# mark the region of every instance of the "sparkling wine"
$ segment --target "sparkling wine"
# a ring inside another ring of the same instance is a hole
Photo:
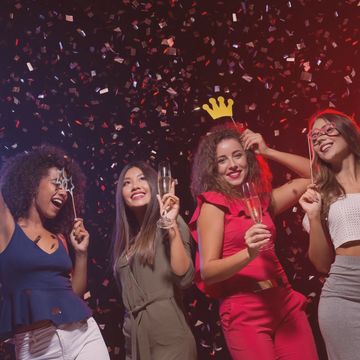
[[[170,192],[172,179],[171,176],[162,176],[158,177],[158,191],[161,197],[165,194]]]
[[[244,199],[247,208],[250,214],[250,215],[255,223],[261,223],[262,221],[262,211],[261,204],[260,200],[258,196],[252,196]]]

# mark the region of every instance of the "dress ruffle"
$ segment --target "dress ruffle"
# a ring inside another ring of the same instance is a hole
[[[67,289],[26,289],[20,290],[14,293],[5,293],[0,289],[1,296],[0,301],[0,339],[10,338],[18,327],[31,324],[43,320],[50,320],[57,325],[79,321],[87,318],[91,316],[91,312],[83,300],[74,293],[71,288]]]
[[[197,206],[189,224],[190,229],[194,239],[198,243],[197,222],[200,215],[201,208],[205,203],[214,205],[224,212],[224,236],[222,254],[223,257],[229,256],[245,248],[244,234],[248,227],[252,226],[253,222],[244,204],[241,199],[230,199],[221,193],[213,191],[209,191],[197,195]],[[201,277],[200,266],[200,256],[198,247],[197,246],[195,257],[195,283],[199,290],[213,298],[221,299],[225,296],[238,288],[243,289],[251,288],[251,286],[254,282],[275,277],[281,277],[284,283],[288,282],[275,254],[274,249],[262,252],[259,256],[243,269],[229,279],[210,285],[205,284]],[[265,200],[262,204],[264,213],[263,220],[272,230],[272,242],[275,237],[275,228],[268,210],[269,205]]]
[[[239,201],[230,202],[224,195],[218,192],[212,191],[207,192],[203,192],[197,196],[197,206],[193,215],[189,223],[189,227],[191,231],[192,235],[196,242],[198,242],[197,233],[197,221],[200,214],[201,207],[205,203],[209,203],[218,207],[227,214],[238,215],[242,207],[239,203]],[[223,292],[222,287],[222,283],[217,283],[213,285],[206,285],[204,281],[202,280],[200,270],[200,258],[198,248],[195,255],[195,274],[194,281],[199,290],[208,296],[215,298],[221,298]]]

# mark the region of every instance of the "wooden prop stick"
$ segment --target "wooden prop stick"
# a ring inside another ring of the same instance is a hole
[[[309,133],[307,135],[308,148],[310,163],[310,168],[311,184],[314,184],[313,167],[313,151],[311,142]]]

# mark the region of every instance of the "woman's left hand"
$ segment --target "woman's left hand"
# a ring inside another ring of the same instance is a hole
[[[89,234],[87,230],[86,230],[84,226],[83,219],[81,218],[76,218],[74,223],[73,228],[70,234],[70,239],[73,247],[76,253],[81,254],[86,254],[87,252],[88,247],[89,243]]]
[[[243,146],[245,150],[253,150],[256,154],[263,155],[269,150],[269,148],[266,143],[261,134],[259,133],[255,133],[252,131],[248,129],[246,129],[243,133],[241,137],[241,138],[243,142]]]
[[[162,216],[165,212],[166,213],[166,217],[172,220],[176,220],[179,213],[180,205],[180,200],[175,194],[175,183],[173,180],[170,191],[171,192],[164,194],[162,198],[158,195],[157,196],[159,203],[160,209],[160,213]]]

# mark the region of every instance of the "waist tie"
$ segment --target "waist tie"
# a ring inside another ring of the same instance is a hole
[[[140,324],[144,311],[147,311],[147,307],[153,303],[157,301],[175,298],[172,292],[162,290],[156,293],[151,294],[149,298],[136,306],[130,310],[131,328],[131,352],[132,360],[151,360],[150,347],[149,341],[147,336],[147,332],[140,325]]]

